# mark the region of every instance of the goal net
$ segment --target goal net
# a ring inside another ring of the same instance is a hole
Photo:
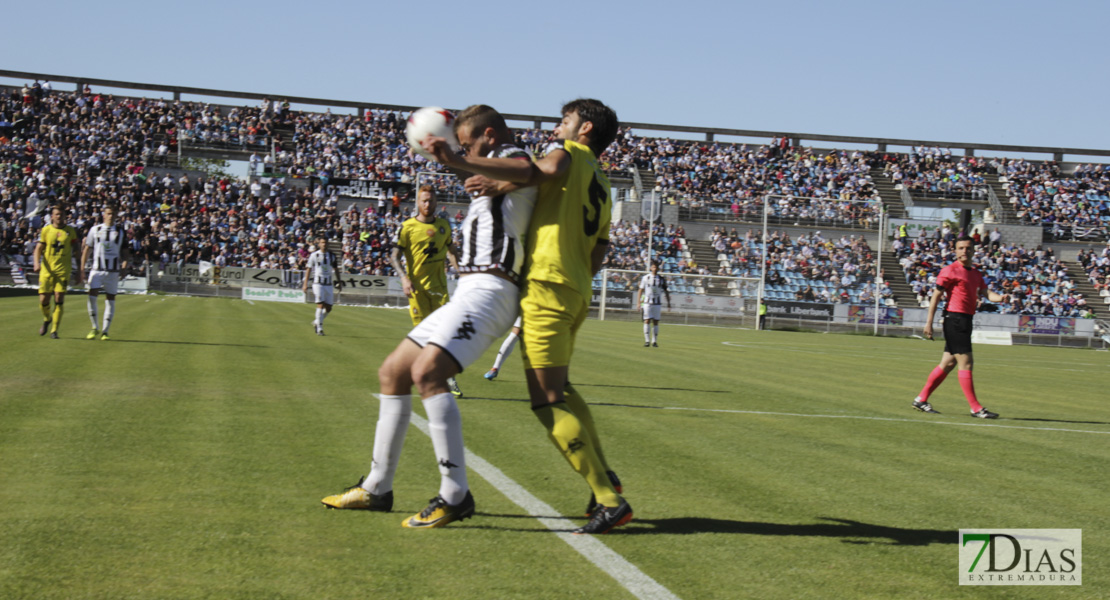
[[[755,328],[757,323],[760,281],[758,277],[744,277],[708,275],[667,271],[678,267],[664,260],[659,274],[665,279],[670,296],[670,308],[664,296],[662,321],[671,323],[700,324]],[[595,276],[593,283],[593,296],[591,307],[599,319],[638,321],[643,319],[641,307],[636,304],[640,280],[648,271],[613,269],[604,269]]]

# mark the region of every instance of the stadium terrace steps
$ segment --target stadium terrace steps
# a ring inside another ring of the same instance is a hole
[[[880,267],[893,294],[897,308],[917,308],[916,296],[913,292],[911,287],[906,281],[903,269],[894,253],[888,249],[881,254]]]
[[[899,190],[895,189],[889,178],[884,173],[882,168],[872,167],[870,171],[870,175],[876,191],[879,195],[885,208],[887,218],[906,218],[906,207],[902,200]]]
[[[1098,292],[1090,282],[1087,274],[1078,261],[1068,261],[1066,263],[1067,277],[1077,285],[1075,291],[1082,294],[1087,301],[1087,306],[1094,314],[1096,318],[1107,318],[1109,306],[1104,303],[1104,298],[1100,297]]]
[[[1003,187],[1003,183],[999,181],[999,176],[995,174],[984,174],[983,176],[985,181],[993,190],[1003,208],[1003,214],[996,216],[996,222],[1004,224],[1018,224],[1019,220],[1017,214],[1009,200],[1007,190]]]
[[[687,238],[689,249],[698,267],[704,266],[708,269],[711,275],[716,273],[721,263],[717,258],[719,253],[714,249],[709,241]],[[730,291],[727,287],[727,281],[710,279],[706,281],[705,294],[712,296],[730,296]]]

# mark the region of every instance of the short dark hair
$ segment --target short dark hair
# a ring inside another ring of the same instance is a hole
[[[958,237],[955,241],[957,243],[964,241],[970,242],[974,245],[974,239],[971,237],[965,234]]]
[[[561,112],[563,116],[573,113],[578,114],[581,120],[591,122],[593,127],[590,137],[591,141],[590,147],[598,158],[616,138],[619,126],[619,122],[615,111],[597,99],[579,98],[564,105]]]
[[[484,104],[470,105],[458,115],[453,125],[453,130],[457,132],[463,125],[469,126],[472,133],[476,132],[480,133],[491,127],[501,135],[507,135],[511,133],[503,117],[496,109]]]

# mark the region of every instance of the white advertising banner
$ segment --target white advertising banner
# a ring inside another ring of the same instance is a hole
[[[723,315],[740,316],[744,314],[742,299],[737,297],[728,297],[691,294],[673,294],[671,297],[673,310],[687,312]]]
[[[302,303],[306,303],[306,296],[304,292],[300,290],[244,287],[242,290],[242,299],[252,301],[274,301],[281,302]]]

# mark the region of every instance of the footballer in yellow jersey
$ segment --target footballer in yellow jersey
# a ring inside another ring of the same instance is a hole
[[[611,207],[609,182],[601,170],[598,159],[617,136],[618,122],[614,110],[594,99],[578,99],[565,105],[555,134],[560,143],[532,165],[527,185],[539,185],[539,191],[529,230],[526,249],[525,280],[521,301],[522,329],[522,353],[533,411],[547,430],[549,436],[575,470],[587,481],[593,493],[588,509],[590,521],[574,533],[605,533],[632,520],[632,509],[620,494],[620,482],[606,463],[588,405],[567,381],[576,332],[585,319],[591,296],[591,277],[600,269],[607,247]],[[465,189],[471,193],[491,194],[509,192],[514,186],[489,181],[519,182],[515,169],[501,168],[475,160],[451,161],[451,166],[480,175],[466,180]]]
[[[64,207],[54,207],[51,212],[51,223],[43,227],[33,253],[33,268],[39,275],[39,300],[44,320],[39,331],[39,335],[45,335],[49,329],[52,338],[57,339],[57,330],[62,317],[64,300],[72,267],[73,250],[81,243],[74,228],[65,224],[66,212]],[[49,305],[53,295],[55,307],[52,312]],[[79,274],[77,284],[81,283]]]
[[[449,300],[445,261],[449,255],[454,265],[454,252],[451,245],[452,237],[449,221],[434,216],[437,205],[434,190],[431,186],[422,186],[417,195],[417,216],[406,220],[396,234],[390,258],[394,268],[401,276],[403,289],[409,300],[411,318],[415,325]],[[404,267],[399,261],[404,256]]]

